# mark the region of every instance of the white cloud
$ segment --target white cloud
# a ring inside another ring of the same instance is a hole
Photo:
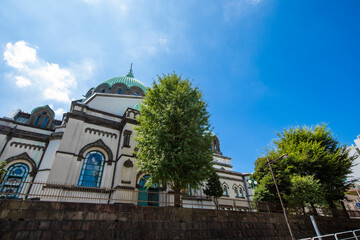
[[[19,69],[25,68],[25,64],[29,63],[33,63],[37,61],[36,53],[36,49],[29,47],[25,41],[19,41],[14,44],[14,45],[11,43],[7,43],[6,46],[6,50],[4,53],[4,58],[7,62],[9,66]]]
[[[58,119],[59,118],[60,118],[60,120],[65,112],[65,109],[61,108],[59,108],[54,111]]]
[[[20,76],[15,76],[16,81],[16,85],[21,88],[24,87],[30,86],[31,85],[31,81],[28,79],[24,77]]]
[[[14,44],[7,43],[4,55],[4,60],[6,60],[7,64],[17,70],[16,85],[23,88],[32,86],[36,90],[42,93],[43,98],[46,100],[53,100],[66,103],[70,102],[70,95],[72,88],[75,88],[77,84],[76,80],[71,70],[61,67],[57,64],[48,62],[37,57],[37,53],[35,48],[29,46],[29,44],[24,41],[19,41]]]

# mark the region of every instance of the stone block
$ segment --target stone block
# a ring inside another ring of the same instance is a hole
[[[1,231],[0,234],[0,239],[15,239],[16,237],[17,232],[11,231]]]
[[[76,234],[75,238],[76,240],[80,240],[85,239],[85,232],[83,231],[77,231]]]
[[[59,221],[51,221],[50,230],[53,231],[61,230],[62,226],[60,225],[63,224]]]
[[[75,233],[72,231],[67,231],[63,233],[63,240],[74,240],[75,238]]]
[[[62,221],[62,224],[61,229],[64,231],[71,231],[72,229],[72,221]]]
[[[42,231],[38,231],[40,230],[36,231],[30,231],[27,239],[30,240],[37,240],[41,239]]]
[[[28,220],[36,219],[37,212],[38,211],[34,209],[30,209],[26,211],[26,215],[25,219],[30,219]]]
[[[53,210],[55,211],[50,211],[49,210],[47,219],[50,220],[59,220],[59,221],[63,219],[64,211],[62,210]]]
[[[91,220],[95,220],[95,212],[85,212],[84,215],[84,220],[88,221]]]
[[[41,236],[41,240],[53,240],[58,238],[52,238],[52,232],[50,231],[43,231],[43,232]]]
[[[84,222],[80,221],[72,221],[72,228],[71,229],[75,231],[81,230],[82,228],[82,223]]]
[[[39,225],[39,222],[35,220],[31,220],[33,221],[27,221],[26,230],[37,230]]]
[[[18,232],[17,232],[15,236],[15,240],[26,240],[28,239],[29,231],[20,231]],[[5,237],[4,239],[6,239]]]
[[[63,219],[70,220],[83,220],[84,218],[84,213],[81,211],[64,211]]]
[[[47,220],[48,218],[49,211],[47,210],[38,210],[36,214],[35,220],[36,219],[43,220]]]
[[[95,231],[86,231],[85,235],[85,239],[88,240],[95,240],[96,239],[95,236]]]
[[[39,228],[39,230],[48,230],[50,227],[51,222],[49,221],[40,221]]]
[[[86,231],[90,230],[90,222],[88,221],[84,221],[81,226],[81,230]]]

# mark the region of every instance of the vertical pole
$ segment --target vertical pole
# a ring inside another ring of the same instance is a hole
[[[288,218],[287,213],[282,200],[278,187],[274,174],[272,170],[271,164],[269,158],[267,158],[268,163],[270,171],[272,175],[274,181],[278,196],[279,197],[282,208],[285,218],[288,228],[292,240],[296,240],[293,234]]]
[[[320,239],[321,234],[318,228],[315,220],[313,215],[310,215],[310,217],[311,221],[316,233],[319,238],[320,240],[321,238]]]

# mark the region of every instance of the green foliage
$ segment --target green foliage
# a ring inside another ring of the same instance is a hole
[[[218,202],[218,198],[222,196],[223,192],[223,189],[221,184],[220,179],[218,175],[215,170],[214,170],[210,176],[205,187],[204,192],[207,196],[209,196],[214,203],[217,210],[219,207]]]
[[[137,133],[136,141],[138,141],[137,164],[139,170],[150,174],[149,184],[156,183],[168,184],[176,193],[180,193],[180,190],[189,187],[194,188],[198,188],[202,182],[207,179],[212,170],[212,156],[211,143],[213,139],[209,130],[209,115],[207,111],[207,105],[203,99],[201,91],[197,87],[193,87],[191,83],[188,79],[183,79],[178,75],[174,73],[157,77],[159,82],[154,82],[152,88],[148,89],[145,97],[140,107],[140,117],[137,118],[139,125],[136,129]]]
[[[300,206],[304,207],[314,205],[324,205],[324,201],[325,191],[322,187],[318,180],[317,180],[312,176],[305,176],[293,175],[291,178],[291,194],[287,198],[290,205]]]
[[[275,195],[271,192],[269,190],[265,185],[266,184],[259,184],[256,186],[256,190],[253,199],[255,202],[262,201],[271,202],[275,202]]]
[[[273,143],[273,148],[267,150],[265,156],[258,158],[255,163],[255,172],[253,176],[260,184],[264,189],[255,191],[255,198],[260,201],[272,199],[263,193],[265,188],[273,195],[277,194],[267,163],[267,158],[273,160],[284,154],[288,154],[288,158],[281,159],[272,164],[274,172],[281,194],[286,199],[292,199],[291,195],[295,194],[292,188],[291,181],[295,175],[301,177],[312,176],[315,181],[319,183],[324,191],[324,197],[331,206],[334,200],[344,199],[344,192],[351,183],[346,181],[347,175],[351,173],[354,157],[350,157],[346,149],[346,145],[341,145],[326,126],[326,124],[322,124],[314,127],[296,127],[284,130],[276,135],[279,137]],[[279,201],[276,197],[273,201]]]
[[[7,172],[7,170],[5,170],[6,162],[4,161],[0,163],[0,179],[4,178],[3,177]]]

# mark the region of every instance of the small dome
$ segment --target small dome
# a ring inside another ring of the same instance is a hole
[[[44,108],[48,108],[51,112],[54,116],[55,115],[54,111],[48,106],[50,105],[45,105],[41,106],[34,108],[31,112],[32,115],[36,110]]]

